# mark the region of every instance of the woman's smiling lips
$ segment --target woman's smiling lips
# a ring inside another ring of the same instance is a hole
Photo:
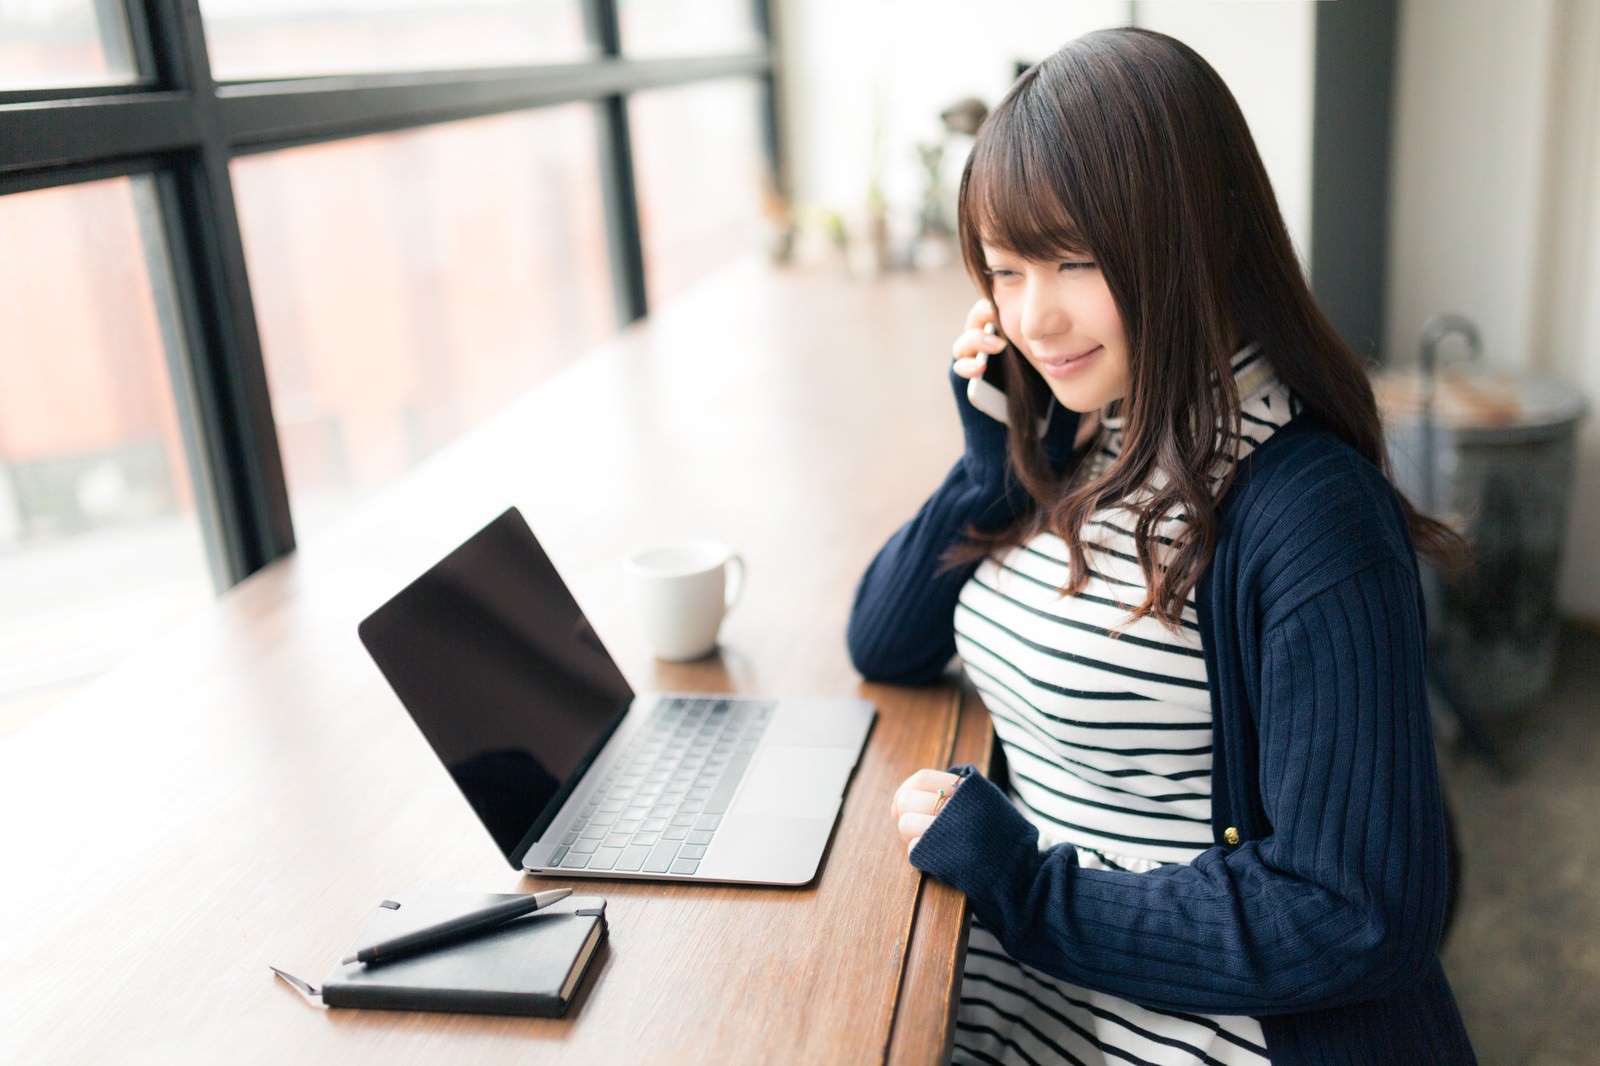
[[[1093,356],[1103,351],[1103,346],[1097,346],[1081,353],[1055,356],[1045,356],[1035,355],[1036,365],[1042,374],[1052,377],[1065,377],[1076,373],[1085,368]]]

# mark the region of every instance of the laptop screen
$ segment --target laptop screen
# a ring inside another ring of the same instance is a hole
[[[521,849],[547,824],[628,709],[633,692],[519,512],[512,507],[369,616],[358,627],[363,643],[508,860],[520,867]]]

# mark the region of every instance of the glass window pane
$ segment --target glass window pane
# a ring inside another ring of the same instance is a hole
[[[730,79],[633,94],[629,106],[648,296],[652,305],[673,296],[706,274],[761,245],[763,191],[769,184],[769,168],[762,146],[758,86],[748,79]]]
[[[158,241],[141,233],[149,190],[126,178],[0,197],[0,402],[0,737],[42,712],[130,653],[143,640],[211,601],[213,592],[165,351],[154,277],[168,269]]]
[[[633,58],[678,55],[704,55],[763,50],[766,46],[755,28],[753,0],[618,0],[618,14],[623,52]]]
[[[232,164],[235,192],[297,533],[305,540],[369,491],[385,484],[615,330],[592,107],[572,105],[245,157]]]
[[[137,73],[131,47],[124,4],[92,0],[0,0],[0,90],[55,88],[70,86],[88,86],[131,82]]]
[[[200,0],[213,73],[218,80],[417,69],[443,69],[502,66],[584,58],[592,54],[586,39],[579,0]]]

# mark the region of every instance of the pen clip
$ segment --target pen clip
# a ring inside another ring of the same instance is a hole
[[[322,1000],[320,990],[301,979],[289,973],[274,966],[269,966],[275,975],[296,990],[308,1004],[319,1008],[326,1009],[326,1005]]]

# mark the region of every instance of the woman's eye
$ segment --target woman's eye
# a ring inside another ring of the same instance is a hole
[[[1091,261],[1067,261],[1060,264],[1060,270],[1066,272],[1088,270],[1094,269],[1096,264]]]

